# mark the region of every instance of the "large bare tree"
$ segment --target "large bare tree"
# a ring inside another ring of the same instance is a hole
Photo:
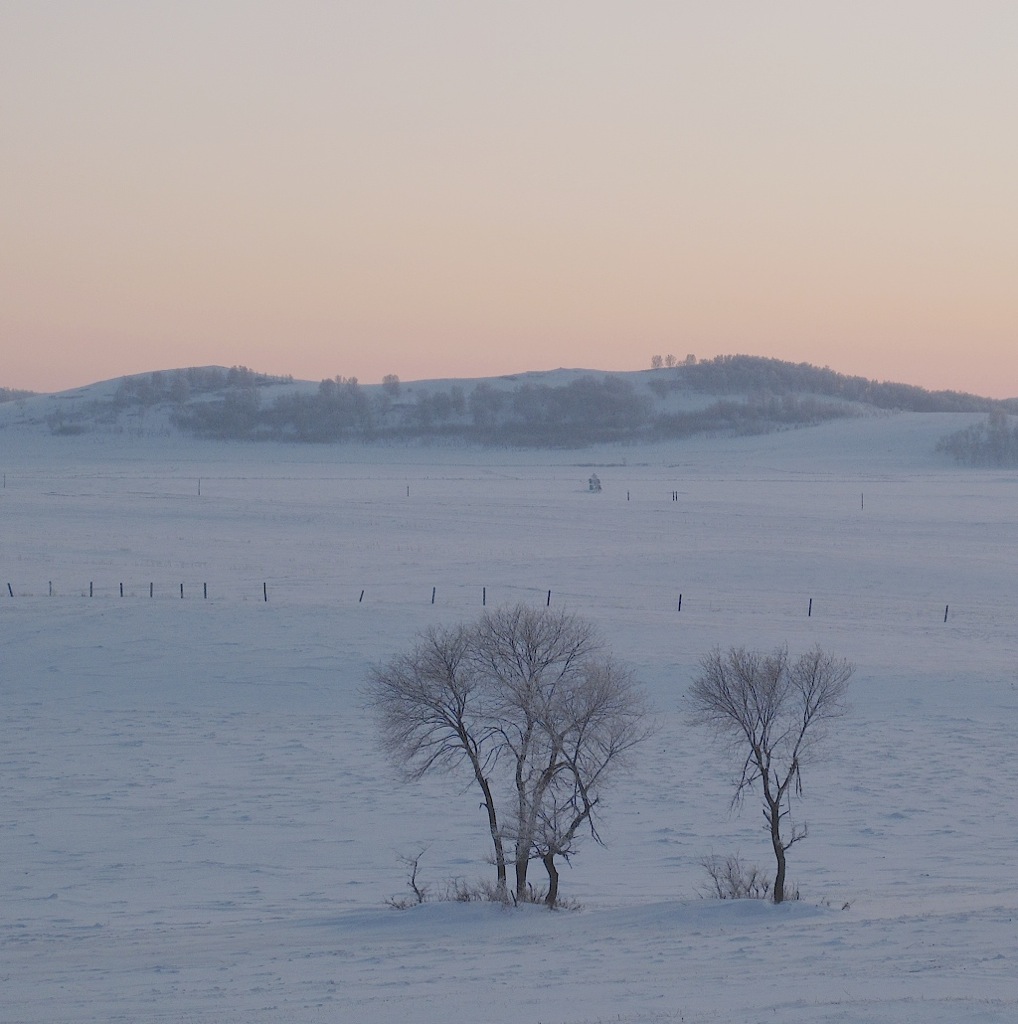
[[[406,776],[416,779],[433,770],[452,770],[467,764],[482,793],[495,853],[499,891],[506,894],[508,862],[514,865],[516,898],[528,897],[527,870],[532,859],[542,859],[550,878],[546,902],[554,906],[558,897],[557,857],[570,857],[584,828],[598,839],[593,817],[613,768],[624,764],[626,754],[647,734],[644,700],[630,672],[612,660],[593,624],[568,613],[517,605],[484,614],[475,624],[422,634],[414,648],[371,673],[371,701],[378,713],[384,746]],[[495,804],[502,799],[506,810],[500,814]]]
[[[702,659],[701,672],[686,697],[692,723],[710,728],[742,763],[732,804],[739,803],[747,790],[759,784],[763,800],[763,813],[777,865],[772,898],[779,904],[786,896],[786,851],[808,834],[805,826],[797,826],[789,820],[792,796],[802,793],[802,768],[811,760],[831,721],[845,715],[847,686],[854,670],[847,661],[833,657],[817,646],[791,663],[785,646],[768,655],[735,647],[723,653],[717,648]]]

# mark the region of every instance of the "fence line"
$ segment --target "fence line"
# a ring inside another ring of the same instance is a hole
[[[575,590],[505,583],[495,587],[484,584],[460,583],[425,586],[415,582],[368,581],[362,586],[319,578],[309,581],[286,578],[273,581],[273,598],[289,603],[307,603],[299,598],[311,594],[313,603],[394,605],[421,604],[444,607],[488,607],[490,597],[502,592],[502,603],[529,602],[551,608],[553,604],[567,609],[595,600],[600,606],[666,612],[678,619],[693,612],[702,614],[759,612],[762,600],[768,610],[794,617],[797,602],[803,619],[831,622],[858,617],[859,596],[835,593],[818,602],[807,591],[767,591],[765,595],[745,588],[731,591],[716,588],[698,594],[685,590],[665,591],[661,585],[622,584],[615,590]],[[169,599],[209,601],[210,590],[217,602],[236,600],[269,602],[269,580],[247,584],[242,581],[211,587],[208,581],[181,581],[126,585],[122,580],[104,585],[91,580],[65,592],[50,579],[41,591],[15,589],[12,581],[6,581],[7,602],[39,597],[137,601],[148,590],[147,600]],[[947,623],[977,612],[980,601],[960,605],[962,609],[927,595],[867,595],[865,605],[870,612],[888,619],[894,612],[914,620]],[[622,592],[638,593],[640,600],[622,596]],[[907,608],[916,608],[910,617]]]

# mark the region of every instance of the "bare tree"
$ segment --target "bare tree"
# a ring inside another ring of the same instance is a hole
[[[702,659],[700,676],[694,681],[686,700],[692,723],[710,728],[742,761],[732,804],[739,803],[747,790],[759,783],[764,803],[763,811],[777,865],[772,897],[777,904],[785,899],[786,851],[807,835],[806,827],[789,822],[792,795],[802,795],[802,767],[809,762],[830,721],[845,715],[847,686],[854,670],[848,662],[830,655],[817,646],[791,664],[786,646],[769,655],[734,647],[724,654],[717,648]]]
[[[507,845],[511,844],[517,898],[528,898],[527,877],[530,861],[541,858],[550,877],[546,902],[553,907],[558,899],[557,857],[569,858],[586,828],[599,841],[593,817],[612,769],[625,763],[625,756],[647,733],[644,700],[631,674],[604,652],[604,644],[591,622],[566,613],[518,605],[485,614],[474,625],[425,632],[413,649],[372,672],[369,686],[386,750],[408,779],[416,779],[433,770],[448,771],[467,765],[482,793],[494,849],[500,894],[507,896]],[[505,814],[495,810],[498,800],[504,800]]]
[[[499,893],[506,894],[506,860],[489,773],[496,755],[498,730],[491,718],[479,677],[472,670],[473,629],[462,627],[426,630],[410,652],[397,656],[386,665],[372,670],[369,680],[370,702],[376,712],[384,748],[407,779],[416,780],[433,770],[452,771],[466,764],[481,791],[494,851]]]
[[[561,611],[538,610],[519,604],[483,615],[477,627],[476,665],[487,681],[493,700],[503,750],[508,753],[513,770],[514,806],[512,837],[515,848],[516,895],[525,896],[529,863],[534,855],[535,839],[545,797],[565,770],[558,733],[565,724],[558,721],[558,709],[564,702],[564,695],[582,679],[586,662],[600,654],[602,643],[591,623]]]

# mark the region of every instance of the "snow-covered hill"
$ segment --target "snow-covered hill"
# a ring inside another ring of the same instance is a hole
[[[25,397],[0,404],[0,430],[22,433],[43,430],[60,437],[87,434],[163,437],[178,433],[213,439],[332,443],[358,441],[581,448],[605,442],[630,443],[704,436],[750,435],[818,425],[833,420],[898,412],[984,413],[1013,411],[1013,403],[848,377],[824,369],[738,355],[657,370],[610,374],[576,369],[526,373],[484,380],[400,382],[393,377],[378,385],[361,386],[356,380],[339,378],[314,383],[264,375],[242,368],[201,367],[136,375],[53,395]]]

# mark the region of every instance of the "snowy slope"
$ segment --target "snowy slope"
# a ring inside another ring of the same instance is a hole
[[[0,437],[6,485],[0,492],[0,761],[0,1019],[6,1022],[598,1022],[1012,1022],[1018,1013],[1014,835],[1018,834],[1018,639],[1015,628],[1018,535],[1015,474],[954,469],[932,451],[935,440],[973,416],[882,416],[761,437],[563,453],[253,445],[14,432]],[[593,619],[648,688],[660,728],[634,769],[609,796],[603,830],[605,850],[588,843],[563,873],[563,893],[583,905],[576,913],[436,903],[398,914],[384,902],[405,887],[399,855],[421,851],[424,883],[487,876],[485,828],[474,793],[448,778],[405,787],[383,763],[363,703],[364,673],[431,623],[463,621],[504,600],[542,604],[550,600]],[[731,768],[683,721],[678,704],[702,654],[717,644],[770,648],[785,641],[794,652],[818,642],[856,663],[851,716],[840,723],[826,761],[807,772],[800,814],[811,834],[790,852],[790,870],[803,898],[782,906],[701,900],[703,854],[732,852],[769,867],[757,806],[729,814]],[[605,490],[589,495],[585,480],[596,469]]]

